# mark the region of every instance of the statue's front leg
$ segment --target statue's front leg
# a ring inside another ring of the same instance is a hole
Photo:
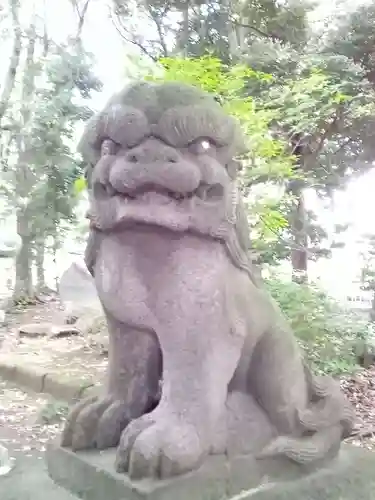
[[[124,430],[119,447],[116,466],[119,472],[128,472],[132,478],[140,478],[149,476],[167,477],[189,471],[199,466],[202,460],[211,450],[223,417],[227,395],[227,388],[239,361],[244,338],[231,332],[221,296],[216,297],[201,290],[195,294],[184,280],[185,291],[180,289],[178,294],[165,298],[164,311],[159,317],[158,337],[161,345],[163,361],[163,388],[161,401],[153,412],[134,421]]]
[[[119,443],[121,433],[131,420],[143,415],[151,406],[157,394],[161,367],[160,349],[155,335],[150,332],[138,330],[128,327],[111,316],[107,316],[109,335],[109,353],[108,376],[105,392],[102,396],[87,398],[80,402],[73,408],[63,432],[62,445],[71,447],[76,450],[80,449],[95,448],[102,449],[115,446]]]

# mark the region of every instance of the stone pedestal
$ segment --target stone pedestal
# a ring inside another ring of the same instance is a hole
[[[200,470],[166,481],[154,481],[148,480],[133,482],[125,476],[114,472],[115,451],[75,453],[57,446],[50,446],[47,452],[47,464],[50,477],[57,483],[84,500],[247,500],[355,500],[375,500],[375,453],[347,445],[343,447],[338,458],[316,470],[304,471],[285,460],[269,460],[255,461],[247,456],[229,462],[223,457],[211,457]]]

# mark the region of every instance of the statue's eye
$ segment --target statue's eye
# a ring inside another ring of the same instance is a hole
[[[104,139],[101,145],[101,156],[110,155],[115,155],[119,148],[119,145],[112,140],[110,139]]]
[[[206,154],[217,148],[216,144],[212,139],[204,137],[203,137],[196,139],[189,144],[188,147],[190,153],[198,155],[201,154]]]

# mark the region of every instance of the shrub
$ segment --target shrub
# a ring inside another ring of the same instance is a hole
[[[337,375],[355,371],[358,367],[355,352],[355,345],[360,341],[366,338],[368,333],[368,322],[355,313],[348,311],[316,286],[310,285],[301,285],[291,282],[286,282],[273,278],[265,280],[268,290],[277,302],[288,319],[299,342],[309,362],[317,373]]]

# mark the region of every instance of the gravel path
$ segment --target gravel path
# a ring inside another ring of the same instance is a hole
[[[6,476],[0,476],[0,500],[43,500],[47,498],[55,500],[78,500],[65,490],[57,486],[48,476],[43,458],[46,443],[55,438],[60,431],[62,425],[62,421],[58,414],[63,407],[47,397],[30,392],[26,392],[6,382],[0,380],[0,443],[8,449],[14,467]]]
[[[7,382],[0,381],[0,443],[8,448],[11,456],[16,457],[35,457],[42,458],[45,450],[46,443],[55,437],[60,431],[62,425],[62,421],[55,413],[62,410],[59,405],[46,396],[23,391]]]

